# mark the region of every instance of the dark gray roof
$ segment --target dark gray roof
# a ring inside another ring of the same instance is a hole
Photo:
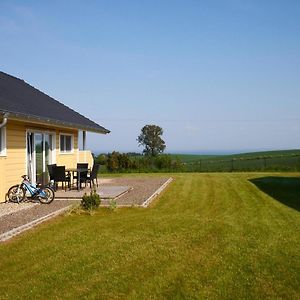
[[[92,121],[49,96],[38,90],[22,80],[0,71],[0,112],[7,113],[15,118],[29,119],[56,125],[60,125],[66,127],[76,128],[89,131],[101,133],[109,133],[108,130]]]

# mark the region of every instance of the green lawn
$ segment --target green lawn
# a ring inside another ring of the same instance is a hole
[[[201,160],[210,160],[219,159],[219,157],[223,157],[224,159],[224,156],[218,155],[206,155],[188,154],[170,154],[173,159],[181,159],[179,160],[183,163],[193,163],[197,162]]]
[[[102,208],[94,215],[75,215],[59,217],[0,246],[0,299],[59,299],[63,298],[114,299],[120,298],[139,299],[191,299],[195,298],[246,299],[284,298],[295,299],[300,297],[300,174],[262,174],[213,173],[215,174],[184,174],[174,175],[175,180],[154,204],[148,209],[135,208],[119,209],[114,212]]]
[[[273,171],[282,172],[300,172],[300,149],[295,149],[293,150],[287,150],[269,151],[245,153],[229,155],[203,155],[173,154],[170,156],[174,159],[178,158],[182,162],[184,163],[182,170],[188,172],[229,172],[233,171],[238,172],[253,172],[260,171],[269,172]]]
[[[243,153],[227,155],[204,155],[198,154],[200,155],[192,154],[171,154],[171,155],[175,160],[175,158],[179,158],[183,163],[194,163],[200,161],[200,160],[205,161],[207,160],[212,161],[226,160],[237,159],[255,159],[259,157],[267,157],[272,158],[270,157],[287,156],[300,155],[300,149],[296,149],[292,150],[283,150],[265,151],[255,152]]]

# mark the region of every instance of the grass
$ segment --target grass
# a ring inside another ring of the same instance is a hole
[[[172,155],[173,159],[178,158],[184,163],[183,171],[192,172],[229,172],[233,171],[238,172],[273,171],[284,171],[282,172],[291,171],[300,171],[300,150],[281,150],[277,151],[273,151],[257,152],[228,155],[217,155],[213,156],[197,155]]]
[[[171,155],[175,160],[175,158],[179,158],[183,163],[195,163],[201,160],[203,161],[207,160],[212,161],[224,160],[239,159],[254,159],[260,157],[274,157],[283,156],[300,155],[300,149],[295,149],[293,150],[283,150],[267,151],[257,152],[243,153],[228,155],[206,155],[184,154],[171,154]]]
[[[251,180],[255,185],[263,191],[271,196],[275,199],[290,207],[294,208],[296,210],[300,211],[300,177],[289,177],[267,176],[269,177],[256,178]]]
[[[0,246],[0,281],[1,299],[31,299],[35,298],[50,299],[64,298],[113,299],[123,298],[136,299],[177,299],[210,298],[229,299],[300,298],[300,215],[295,206],[295,199],[300,200],[299,173],[287,174],[267,174],[210,173],[212,174],[180,174],[174,175],[175,180],[154,204],[148,209],[135,208],[119,209],[114,212],[102,208],[93,215],[75,215],[59,217]],[[275,190],[271,187],[277,186],[279,180],[282,188]],[[291,186],[293,193],[289,192]]]
[[[206,155],[188,154],[170,154],[173,159],[178,159],[183,163],[192,163],[197,162],[200,160],[211,160],[216,159],[222,156],[220,155]]]

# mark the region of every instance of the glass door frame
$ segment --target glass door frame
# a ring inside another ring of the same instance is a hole
[[[56,163],[56,132],[54,131],[43,130],[33,129],[27,129],[26,132],[26,174],[28,173],[29,161],[28,157],[29,151],[28,138],[28,134],[33,134],[33,138],[31,147],[32,159],[31,164],[32,162],[32,167],[31,165],[32,171],[31,177],[30,179],[33,184],[36,184],[36,159],[35,138],[35,134],[42,134],[43,143],[42,152],[43,150],[42,158],[43,156],[42,162],[43,160],[43,172],[44,174],[47,170],[46,162],[45,143],[45,136],[43,135],[47,134],[52,136],[52,140],[51,142],[52,146],[49,150],[50,153],[51,163],[52,164]]]

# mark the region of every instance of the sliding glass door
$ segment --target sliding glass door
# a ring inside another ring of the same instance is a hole
[[[49,180],[47,165],[53,163],[53,157],[52,159],[53,154],[54,134],[45,132],[27,132],[27,172],[30,179],[32,183],[37,183],[46,184]]]
[[[43,134],[37,133],[35,133],[34,136],[34,141],[35,161],[35,175],[36,182],[43,183],[44,183],[43,176],[44,170],[43,165],[44,167],[43,155],[44,147]]]

